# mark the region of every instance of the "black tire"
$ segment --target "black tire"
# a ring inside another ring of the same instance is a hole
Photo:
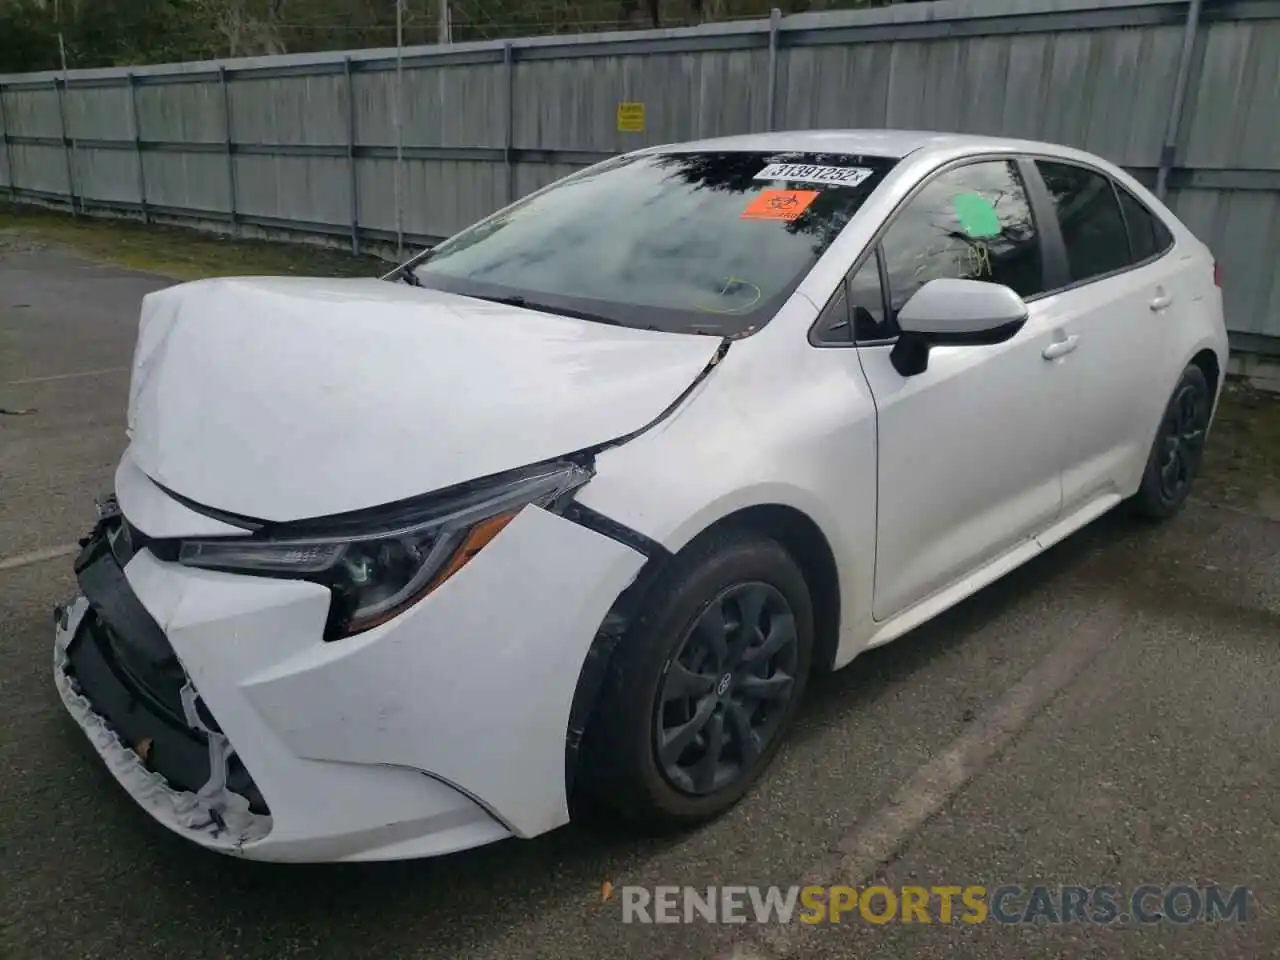
[[[1184,371],[1168,403],[1150,452],[1139,490],[1131,502],[1134,513],[1142,519],[1158,522],[1171,518],[1181,510],[1190,493],[1200,466],[1213,399],[1206,377],[1199,367],[1190,364]]]
[[[814,619],[811,597],[801,569],[787,551],[775,541],[750,531],[726,529],[702,537],[672,559],[645,597],[644,607],[613,654],[584,747],[583,781],[591,795],[637,826],[652,830],[679,829],[712,819],[735,805],[770,763],[784,739],[803,694],[813,650]],[[713,609],[724,613],[725,658],[716,666],[713,654]],[[733,624],[750,618],[760,597],[759,631],[733,632]],[[767,684],[790,690],[784,700],[752,700]],[[669,696],[691,676],[699,677],[697,691],[686,696]],[[694,740],[679,748],[687,726],[707,715]],[[794,642],[786,640],[785,653],[767,654],[787,634],[789,622],[794,624]],[[743,647],[747,655],[735,668],[732,650]],[[706,761],[712,742],[720,747],[715,760]],[[689,756],[703,760],[681,767],[680,760]],[[746,736],[735,733],[744,722],[751,730]],[[714,680],[708,690],[701,689],[707,676]],[[659,748],[660,736],[669,744],[665,752]],[[753,718],[765,719],[757,731]]]

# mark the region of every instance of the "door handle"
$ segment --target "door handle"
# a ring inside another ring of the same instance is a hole
[[[1078,335],[1072,335],[1064,339],[1056,341],[1043,349],[1042,356],[1047,360],[1054,360],[1063,357],[1077,349],[1079,339]]]
[[[1160,294],[1153,298],[1149,303],[1150,309],[1154,312],[1159,312],[1169,307],[1172,302],[1172,298],[1164,294]]]

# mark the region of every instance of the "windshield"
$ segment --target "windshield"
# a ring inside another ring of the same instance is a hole
[[[423,286],[634,327],[735,337],[751,333],[769,320],[896,162],[887,158],[837,154],[754,152],[653,153],[614,159],[581,172],[511,206],[440,244],[412,275]]]

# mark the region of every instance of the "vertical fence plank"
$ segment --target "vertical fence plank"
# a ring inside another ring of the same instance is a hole
[[[403,93],[404,89],[403,66],[403,0],[396,0],[397,18],[397,39],[395,73],[394,112],[394,123],[396,142],[396,151],[394,181],[395,185],[394,197],[395,209],[396,254],[398,261],[404,257],[404,116]]]
[[[233,234],[239,234],[237,194],[232,129],[231,105],[226,68],[220,65],[217,70],[221,94],[228,194],[230,227]]]
[[[4,99],[4,86],[0,83],[0,140],[4,147],[7,175],[7,189],[11,201],[16,195],[16,177],[13,162],[13,157],[10,143]]]
[[[777,96],[777,72],[781,11],[777,8],[772,8],[770,12],[768,51],[768,64],[766,116],[766,130],[771,131],[775,130],[775,115]]]
[[[515,175],[513,158],[514,122],[514,51],[511,42],[505,42],[503,46],[503,56],[505,83],[504,149],[503,154],[505,178],[505,196],[507,205],[515,201]]]
[[[68,134],[68,128],[65,101],[66,91],[66,81],[54,78],[53,83],[58,103],[60,128],[68,193],[71,212],[73,216],[78,216],[79,212],[76,196],[75,181],[71,148],[72,142]]]
[[[344,59],[344,70],[347,101],[347,153],[350,195],[351,247],[354,255],[360,255],[360,240],[359,231],[360,211],[356,148],[357,134],[355,89],[351,58],[347,55]]]
[[[134,145],[134,153],[137,166],[137,173],[139,197],[139,202],[144,222],[149,224],[151,220],[150,211],[147,199],[146,179],[137,98],[137,84],[135,75],[131,70],[127,76],[129,91],[129,102],[130,124]]]

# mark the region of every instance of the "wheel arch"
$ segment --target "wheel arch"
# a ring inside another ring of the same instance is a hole
[[[1192,365],[1197,366],[1204,374],[1208,383],[1211,397],[1213,397],[1215,406],[1222,382],[1222,363],[1216,351],[1209,347],[1204,347],[1194,354],[1183,368]]]
[[[1183,362],[1178,365],[1167,385],[1164,399],[1158,409],[1158,415],[1149,432],[1149,443],[1154,443],[1165,414],[1165,406],[1186,369],[1190,366],[1196,366],[1205,375],[1213,402],[1213,408],[1215,412],[1224,378],[1226,356],[1221,354],[1215,341],[1207,339],[1198,343],[1184,355]],[[1145,458],[1138,470],[1137,479],[1133,485],[1136,490],[1146,463]]]
[[[656,544],[632,584],[621,594],[602,622],[584,660],[575,690],[566,733],[565,767],[566,793],[572,804],[583,740],[592,721],[603,681],[614,653],[626,634],[629,623],[644,605],[652,585],[677,554],[689,550],[708,537],[732,528],[754,531],[781,544],[801,568],[813,602],[815,625],[813,669],[824,671],[832,668],[838,647],[841,617],[841,578],[835,555],[823,529],[808,513],[790,504],[770,502],[740,507],[708,523],[673,552]]]

